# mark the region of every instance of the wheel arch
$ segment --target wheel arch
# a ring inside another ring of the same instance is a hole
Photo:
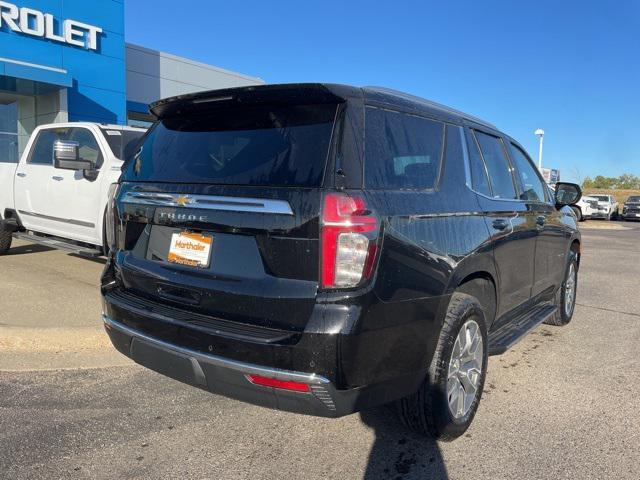
[[[473,283],[486,283],[491,287],[492,293],[486,288],[479,289],[482,294],[491,296],[490,300],[491,312],[487,314],[487,328],[490,328],[491,323],[495,320],[496,313],[499,309],[500,301],[500,282],[499,275],[496,269],[493,253],[491,251],[477,252],[461,261],[450,277],[446,293],[450,295],[459,290],[463,285]],[[477,299],[482,302],[481,298]]]
[[[577,258],[578,263],[578,267],[580,266],[581,254],[581,240],[578,238],[574,238],[571,243],[569,250],[574,252],[577,254],[578,260]]]
[[[462,279],[456,289],[456,291],[469,294],[477,298],[485,311],[487,327],[488,330],[495,320],[498,302],[498,291],[495,279],[488,271],[478,271],[468,275]]]

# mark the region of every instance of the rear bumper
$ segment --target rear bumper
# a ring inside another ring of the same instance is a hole
[[[127,326],[103,314],[105,328],[115,348],[139,364],[174,379],[205,390],[249,403],[274,409],[323,417],[338,417],[352,413],[357,410],[358,398],[362,392],[358,389],[344,390],[337,390],[329,380],[316,374],[282,370],[238,361],[211,354],[207,354],[168,343]],[[304,383],[309,385],[310,392],[297,392],[251,384],[246,376],[252,374],[280,380]]]

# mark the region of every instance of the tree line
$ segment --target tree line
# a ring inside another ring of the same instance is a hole
[[[608,177],[599,175],[594,178],[588,177],[585,178],[582,184],[582,189],[640,189],[640,177],[632,174],[624,174],[617,177]]]

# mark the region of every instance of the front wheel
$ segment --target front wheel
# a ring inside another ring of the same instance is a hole
[[[455,293],[451,299],[435,352],[426,377],[418,392],[398,401],[398,410],[401,419],[406,426],[424,435],[443,440],[452,440],[463,434],[469,427],[478,408],[484,384],[488,359],[488,347],[486,323],[482,307],[476,298],[467,294]]]
[[[3,230],[0,230],[0,255],[5,253],[10,249],[12,242],[13,236],[12,232]]]
[[[551,325],[560,326],[567,325],[571,320],[575,309],[577,289],[578,279],[578,254],[572,249],[569,255],[569,261],[565,271],[565,275],[563,283],[556,293],[556,303],[558,307],[558,311],[548,320],[544,322]]]

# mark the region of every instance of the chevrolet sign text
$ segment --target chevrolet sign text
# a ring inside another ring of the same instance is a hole
[[[0,1],[0,28],[6,27],[15,32],[33,36],[88,49],[94,51],[98,49],[98,36],[103,30],[98,27],[72,20],[61,21],[59,27],[56,28],[54,15],[25,7],[20,8],[11,3]]]

